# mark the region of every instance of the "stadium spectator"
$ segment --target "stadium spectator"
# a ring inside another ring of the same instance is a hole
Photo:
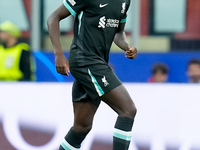
[[[18,43],[18,39],[20,36],[21,32],[19,28],[16,25],[9,21],[7,21],[0,24],[0,38],[1,42],[0,47],[0,81],[26,81],[31,80],[31,75],[30,54],[30,48],[28,44],[24,43]]]
[[[200,83],[200,59],[192,59],[188,62],[187,69],[187,74],[189,78],[189,83]]]
[[[168,76],[169,70],[167,65],[163,63],[157,63],[153,65],[152,70],[152,77],[149,78],[148,81],[149,82],[153,83],[158,82],[162,83],[167,82],[168,78]]]

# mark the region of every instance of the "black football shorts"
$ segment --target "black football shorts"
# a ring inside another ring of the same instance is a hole
[[[111,68],[108,64],[95,64],[93,65],[81,67],[70,67],[70,72],[73,76],[75,79],[72,90],[72,99],[75,103],[75,101],[80,101],[85,102],[89,101],[96,105],[98,107],[101,101],[101,96],[102,96],[108,92],[122,84]]]

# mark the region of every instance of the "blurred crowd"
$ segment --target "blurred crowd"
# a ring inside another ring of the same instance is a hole
[[[168,65],[162,62],[160,63],[155,63],[153,66],[151,71],[152,75],[148,80],[148,82],[153,83],[164,83],[168,82],[168,78],[169,72],[170,71]],[[188,83],[200,83],[200,59],[199,59],[193,58],[195,59],[191,59],[187,64],[187,68],[186,73],[188,77]]]

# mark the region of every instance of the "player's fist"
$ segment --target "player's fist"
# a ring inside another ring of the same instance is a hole
[[[65,56],[63,55],[55,55],[55,64],[57,72],[63,75],[69,76],[68,72],[70,72],[69,69],[69,63]]]
[[[130,59],[133,59],[137,57],[137,52],[138,52],[137,48],[132,46],[132,47],[127,48],[126,52],[125,53],[126,57]]]

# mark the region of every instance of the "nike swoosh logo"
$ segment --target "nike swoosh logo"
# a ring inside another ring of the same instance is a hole
[[[100,8],[104,7],[108,5],[108,3],[104,4],[100,4],[99,6]]]

